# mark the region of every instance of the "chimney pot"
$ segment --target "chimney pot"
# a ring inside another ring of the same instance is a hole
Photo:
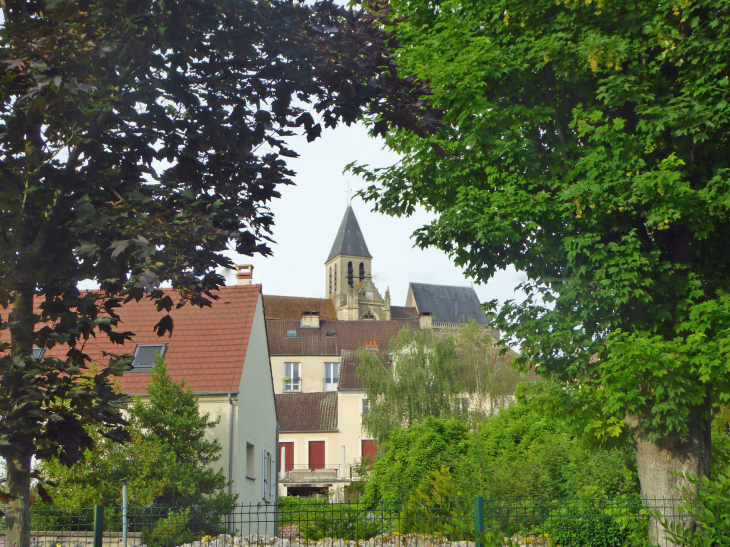
[[[253,276],[253,265],[236,265],[237,275],[237,285],[248,285],[252,284]]]

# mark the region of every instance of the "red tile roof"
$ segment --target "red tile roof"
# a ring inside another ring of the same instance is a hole
[[[313,393],[288,393],[275,395],[277,414],[282,433],[292,432],[337,431],[338,423],[338,417],[337,392],[317,392]]]
[[[267,320],[267,333],[270,355],[340,355],[342,350],[356,350],[361,347],[370,347],[387,352],[390,341],[402,328],[409,327],[415,330],[420,330],[418,321],[409,322],[405,321],[388,322],[374,321],[320,321],[320,329],[308,328],[300,328],[300,321],[287,321]],[[296,330],[296,337],[286,336],[289,330]]]
[[[318,312],[321,320],[337,320],[337,316],[331,299],[311,298],[306,298],[283,296],[274,296],[266,295],[263,297],[265,314],[266,319],[291,320],[299,321],[301,319],[303,312],[310,312],[314,311]]]
[[[121,354],[134,352],[137,344],[167,344],[168,348],[164,357],[171,377],[177,381],[183,380],[196,392],[225,392],[238,391],[257,303],[261,290],[260,284],[243,286],[221,287],[216,294],[221,298],[212,301],[212,306],[201,308],[187,304],[181,309],[173,308],[170,313],[174,321],[174,331],[171,337],[158,337],[152,328],[166,312],[156,312],[155,304],[144,299],[139,302],[131,302],[118,309],[122,322],[118,329],[135,333],[133,340],[123,345],[112,344],[104,334],[99,333],[88,341],[82,350],[102,366],[109,360],[102,352]],[[149,372],[126,372],[118,381],[124,391],[131,394],[145,393],[149,377]],[[47,351],[46,356],[64,357],[66,350],[62,345]]]

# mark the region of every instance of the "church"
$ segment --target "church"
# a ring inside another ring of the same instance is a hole
[[[481,309],[478,297],[472,287],[446,286],[410,282],[404,306],[393,306],[388,289],[384,294],[374,284],[371,273],[373,257],[370,253],[352,208],[348,206],[325,264],[325,298],[263,295],[263,303],[279,427],[279,495],[298,495],[331,492],[336,499],[342,499],[344,487],[358,479],[357,470],[363,461],[373,457],[377,448],[362,427],[362,417],[369,409],[365,388],[357,374],[357,350],[363,347],[387,355],[390,340],[405,326],[417,331],[428,329],[437,331],[458,328],[459,324],[473,320],[489,329],[488,321]],[[238,272],[239,284],[251,283],[251,267],[241,266]]]
[[[478,297],[472,288],[414,283],[409,284],[407,299],[404,307],[391,307],[390,295],[388,289],[383,296],[374,284],[371,275],[373,258],[369,251],[352,208],[348,206],[325,264],[326,272],[326,296],[331,300],[338,320],[342,321],[363,320],[388,321],[409,318],[414,319],[424,314],[431,316],[432,320],[441,323],[456,323],[474,320],[483,325],[487,325],[487,319],[482,311]]]

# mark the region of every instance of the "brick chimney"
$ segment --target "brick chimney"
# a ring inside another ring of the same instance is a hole
[[[248,285],[252,284],[253,278],[253,265],[236,265],[237,275],[237,285]]]
[[[302,315],[300,326],[302,328],[320,328],[320,321],[319,312],[315,311],[305,311]]]

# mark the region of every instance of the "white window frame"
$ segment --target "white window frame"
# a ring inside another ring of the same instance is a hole
[[[299,362],[286,362],[284,365],[284,392],[297,392],[301,391],[301,370]]]
[[[324,391],[327,392],[337,391],[338,387],[339,379],[339,362],[324,362]],[[329,375],[330,380],[328,383],[328,376]],[[334,374],[331,373],[334,371]],[[334,381],[331,380],[334,378]]]
[[[368,415],[370,412],[370,404],[369,400],[365,398],[366,399],[362,399],[361,415],[364,416]]]

